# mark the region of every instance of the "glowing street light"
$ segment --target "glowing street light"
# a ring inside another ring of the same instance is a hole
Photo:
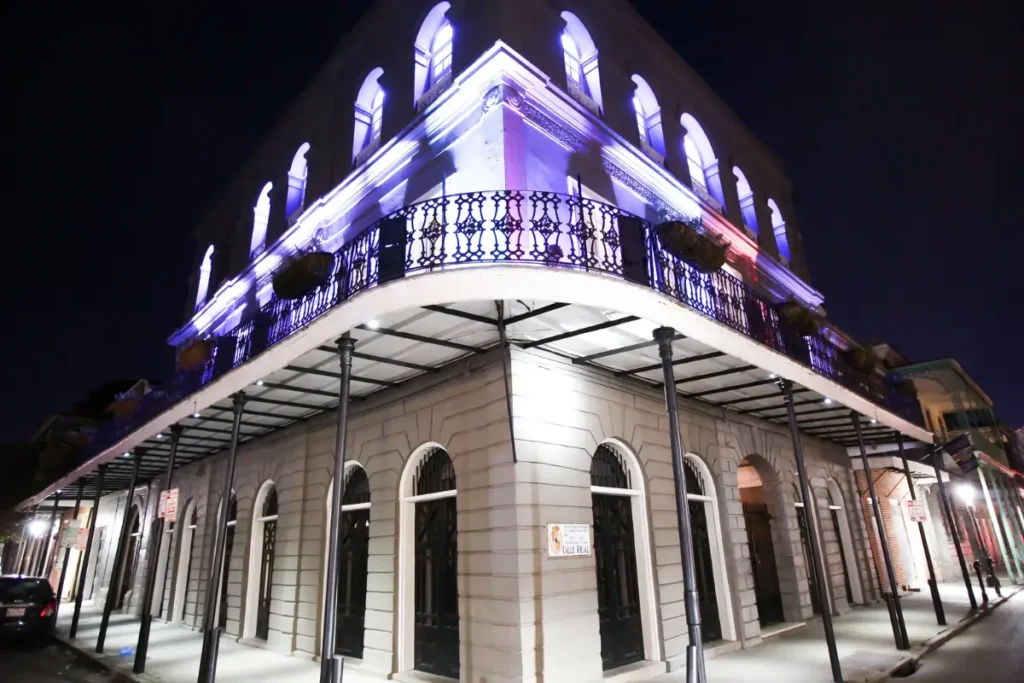
[[[36,519],[29,524],[29,533],[34,537],[39,537],[45,534],[47,526],[45,521]]]
[[[966,505],[972,505],[975,497],[975,490],[970,484],[964,483],[957,486],[956,493]]]

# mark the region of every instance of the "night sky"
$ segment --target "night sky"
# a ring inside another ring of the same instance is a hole
[[[957,358],[996,402],[997,413],[1016,427],[1024,423],[1020,265],[1024,209],[1024,18],[1019,0],[994,0],[876,3],[759,3],[748,0],[713,0],[705,3],[638,0],[634,3],[766,145],[782,158],[796,189],[797,210],[815,286],[824,293],[830,318],[861,341],[885,339],[916,362],[949,355]],[[0,338],[4,383],[0,442],[27,438],[50,412],[67,410],[91,388],[113,378],[168,377],[174,356],[164,340],[181,322],[195,246],[191,232],[204,206],[327,58],[368,1],[250,3],[171,16],[56,19],[52,11],[8,10],[0,32],[6,122],[3,149],[6,173],[3,227],[7,259],[0,272],[5,324]]]

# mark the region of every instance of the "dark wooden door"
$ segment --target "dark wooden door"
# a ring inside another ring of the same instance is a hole
[[[341,517],[339,545],[337,623],[336,647],[338,652],[346,656],[361,659],[363,654],[366,595],[368,566],[369,509],[344,512]]]
[[[843,542],[842,532],[840,527],[837,509],[830,508],[831,516],[839,547],[843,570],[844,582],[846,593],[846,597],[848,604],[853,604],[852,588],[850,578]]]
[[[457,582],[457,546],[456,499],[451,497],[416,503],[415,574],[415,604],[414,663],[416,669],[428,673],[458,679],[460,668],[458,591]]]
[[[771,531],[771,521],[765,503],[743,503],[744,512],[752,567],[756,600],[761,626],[784,621],[784,615]]]
[[[808,583],[811,599],[812,609],[814,614],[821,614],[821,604],[817,579],[814,561],[809,542],[809,533],[807,522],[806,511],[804,507],[797,507],[797,516],[801,539],[804,562],[808,578]]]
[[[598,589],[598,608],[603,668],[608,670],[642,660],[644,655],[642,626],[630,497],[626,496],[592,494],[594,525],[594,550]]]
[[[260,578],[255,635],[257,639],[267,640],[269,635],[269,627],[274,559],[276,543],[276,533],[277,519],[263,521],[263,537]]]
[[[722,634],[720,616],[718,610],[717,595],[714,575],[712,554],[706,509],[706,503],[702,501],[688,501],[691,520],[691,529],[699,605],[702,629],[702,642],[709,642],[722,639]]]

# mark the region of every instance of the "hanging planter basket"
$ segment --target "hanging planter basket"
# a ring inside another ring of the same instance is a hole
[[[822,324],[819,316],[797,302],[789,301],[784,303],[779,307],[778,311],[784,323],[802,337],[810,336],[818,333]]]
[[[177,364],[179,369],[187,372],[195,370],[203,366],[213,358],[214,351],[216,346],[214,340],[196,340],[190,343],[179,352],[177,360]]]
[[[708,273],[716,272],[724,266],[728,250],[727,243],[719,241],[697,230],[698,221],[692,224],[676,220],[661,223],[657,227],[658,237],[663,247],[671,254],[691,265],[701,272]]]
[[[111,404],[110,410],[116,419],[123,419],[128,417],[133,414],[138,407],[139,401],[137,397],[131,396],[119,397]]]
[[[854,370],[863,374],[870,374],[875,371],[879,363],[878,358],[870,349],[857,348],[848,350],[844,353],[847,364]]]
[[[327,284],[331,277],[335,255],[327,252],[313,251],[298,256],[286,261],[273,277],[273,288],[277,298],[287,300],[299,299],[321,286]],[[339,276],[341,271],[339,265]]]
[[[917,399],[917,392],[915,384],[912,380],[903,378],[896,381],[896,390],[902,395],[911,399]]]

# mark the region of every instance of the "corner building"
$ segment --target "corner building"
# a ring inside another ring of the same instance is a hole
[[[339,544],[338,646],[348,669],[403,679],[424,673],[472,682],[628,680],[685,666],[687,622],[663,370],[653,330],[673,328],[671,347],[702,620],[708,654],[757,645],[766,634],[812,618],[823,609],[809,567],[807,509],[818,522],[830,611],[840,614],[879,595],[847,448],[856,444],[855,420],[868,444],[932,441],[917,406],[881,371],[859,372],[846,361],[858,345],[838,329],[800,330],[782,314],[785,302],[819,312],[824,297],[809,282],[788,181],[776,160],[628,3],[611,0],[417,2],[380,0],[341,43],[336,54],[230,184],[195,231],[198,245],[186,320],[169,341],[180,350],[208,343],[209,361],[146,396],[133,415],[102,430],[74,474],[39,496],[84,476],[93,492],[99,463],[110,463],[101,494],[92,596],[101,598],[124,573],[118,606],[140,613],[152,520],[175,425],[182,429],[172,487],[179,489],[179,515],[161,543],[152,613],[188,628],[200,628],[216,532],[226,533],[224,572],[213,603],[227,638],[297,656],[319,657],[340,377],[337,341],[347,331],[355,341]],[[330,278],[297,300],[276,297],[273,278],[287,260],[312,251],[332,254]],[[681,221],[728,246],[725,266],[699,269],[671,250],[662,225]],[[802,501],[780,379],[790,383],[814,500]],[[579,557],[551,557],[549,525],[588,524],[591,552]],[[222,503],[234,397],[246,394],[231,501]],[[126,508],[139,529],[117,573],[112,561]],[[128,503],[128,455],[141,449],[141,482]]]

